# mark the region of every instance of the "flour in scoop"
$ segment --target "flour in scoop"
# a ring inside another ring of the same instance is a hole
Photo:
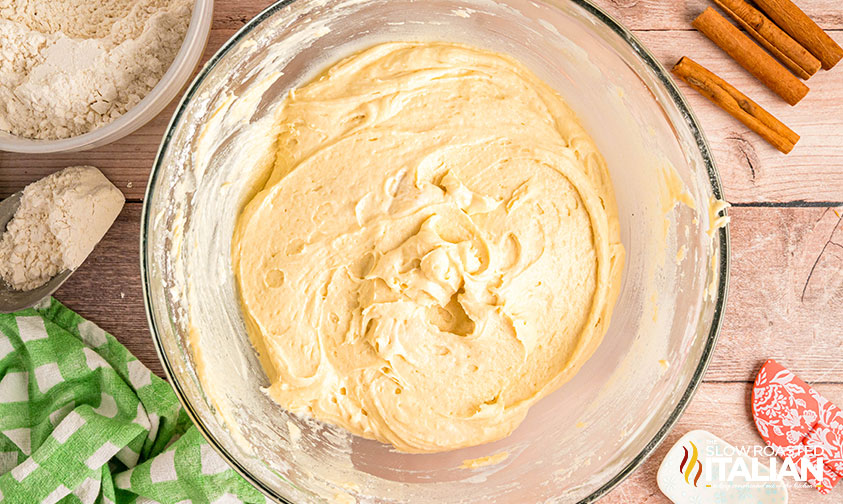
[[[41,286],[58,273],[67,269],[77,269],[108,230],[122,209],[125,200],[121,192],[96,168],[89,166],[74,166],[57,172],[26,187],[23,192],[19,208],[0,237],[0,277],[15,290],[30,290]]]
[[[185,36],[191,15],[191,0],[107,0],[92,2],[88,0],[0,0],[0,129],[20,137],[39,139],[61,139],[84,134],[112,121],[136,105],[151,91],[173,62]]]

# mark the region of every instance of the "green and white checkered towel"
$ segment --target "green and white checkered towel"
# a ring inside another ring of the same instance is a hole
[[[168,383],[153,374],[110,335],[51,298],[40,307],[0,317],[0,501],[12,503],[166,503],[265,503],[265,497],[232,470],[199,434],[179,404]]]

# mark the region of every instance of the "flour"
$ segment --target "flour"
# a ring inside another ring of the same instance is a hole
[[[24,189],[20,205],[13,218],[7,225],[5,233],[0,236],[0,277],[15,290],[30,290],[44,284],[58,273],[66,269],[76,269],[90,253],[107,231],[123,207],[124,198],[121,192],[96,168],[89,166],[68,167],[30,185]]]
[[[40,139],[56,139],[81,135],[110,122],[128,111],[150,92],[172,63],[182,43],[189,23],[192,6],[192,0],[108,0],[93,2],[86,0],[0,0],[0,128],[17,136]]]

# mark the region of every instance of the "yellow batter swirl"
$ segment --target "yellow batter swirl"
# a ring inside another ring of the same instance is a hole
[[[435,452],[480,444],[508,436],[523,419],[529,406],[570,379],[595,350],[606,331],[620,284],[623,256],[613,191],[604,160],[561,97],[521,64],[504,55],[450,43],[387,43],[368,49],[336,64],[311,83],[290,93],[279,109],[277,151],[272,172],[244,208],[235,231],[232,254],[247,326],[272,382],[267,392],[281,405],[409,452]]]

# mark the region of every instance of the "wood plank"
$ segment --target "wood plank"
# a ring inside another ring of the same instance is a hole
[[[659,490],[656,481],[658,467],[671,446],[688,431],[699,429],[707,430],[737,447],[765,446],[763,440],[754,428],[750,406],[751,384],[735,383],[725,384],[703,383],[685,413],[664,442],[631,476],[599,502],[603,504],[668,504],[672,503]],[[840,487],[825,497],[812,488],[788,488],[790,504],[831,504],[840,502]],[[817,391],[836,404],[843,405],[843,385],[827,385],[816,385]],[[785,483],[793,486],[794,480],[786,476]]]
[[[843,208],[803,208],[799,209],[733,208],[731,212],[732,266],[730,288],[723,328],[712,363],[706,376],[707,380],[727,381],[731,380],[752,381],[759,367],[767,358],[775,358],[807,381],[843,382],[843,305],[840,301],[843,291]]]
[[[690,30],[690,22],[707,7],[714,4],[709,0],[592,0],[593,3],[618,20],[631,30]],[[214,28],[239,28],[261,10],[273,2],[264,0],[215,1]],[[843,12],[841,12],[839,0],[796,0],[797,4],[825,30],[843,30]]]
[[[776,358],[809,382],[843,382],[843,362],[840,358],[843,341],[843,308],[839,301],[843,292],[843,221],[835,212],[843,213],[843,209],[803,208],[732,208],[732,278],[724,325],[712,364],[706,376],[707,381],[752,381],[759,366],[768,358]],[[138,242],[140,203],[128,203],[115,225],[88,260],[57,294],[57,298],[112,333],[145,363],[160,374],[161,368],[151,342],[144,311],[139,269]]]
[[[690,30],[690,22],[708,6],[715,6],[710,0],[594,0],[595,4],[620,21],[631,30]],[[802,9],[824,29],[843,29],[843,12],[841,12],[839,0],[794,0]]]
[[[821,72],[809,81],[812,91],[798,107],[789,107],[755,81],[709,42],[693,31],[671,32],[645,31],[637,34],[666,66],[670,66],[689,48],[694,48],[688,54],[724,77],[794,128],[803,138],[789,157],[781,155],[744,127],[683,84],[682,88],[701,121],[712,146],[725,186],[727,199],[734,202],[843,201],[843,82],[838,73]],[[26,184],[71,164],[91,164],[100,168],[130,199],[138,200],[142,198],[150,168],[163,133],[176,105],[172,104],[154,120],[130,136],[112,144],[86,152],[65,154],[27,155],[0,152],[0,197],[4,197]],[[217,1],[213,29],[204,57],[208,57],[244,23],[269,3],[257,0],[239,1]],[[652,11],[652,22],[656,27],[668,13],[690,11],[703,6],[689,0],[674,8],[671,3],[655,0],[641,1],[603,0],[600,4],[613,10],[632,26],[643,20],[643,12]],[[838,2],[836,10],[828,6],[815,12],[836,12],[840,14],[826,16],[830,21],[843,16]],[[843,43],[843,32],[834,32],[835,39]]]

